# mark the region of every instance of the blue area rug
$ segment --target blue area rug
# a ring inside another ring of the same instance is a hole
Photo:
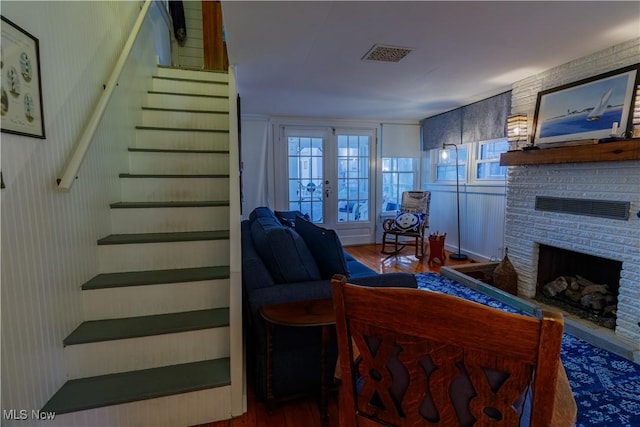
[[[640,427],[640,365],[565,333],[563,337],[561,356],[578,408],[576,427]],[[520,313],[519,311],[492,297],[435,273],[416,274],[419,288],[443,293],[463,298],[512,313]]]

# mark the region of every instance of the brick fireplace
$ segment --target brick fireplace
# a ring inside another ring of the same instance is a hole
[[[553,161],[549,164],[534,164],[510,167],[506,195],[505,232],[505,246],[519,276],[519,295],[534,299],[538,278],[539,245],[546,245],[584,254],[602,257],[620,262],[617,317],[615,329],[595,333],[591,342],[600,346],[598,340],[610,342],[619,340],[626,351],[626,356],[640,362],[640,248],[640,155],[625,156],[625,160],[618,160],[612,143],[572,149],[564,152],[563,163],[555,163],[553,151],[565,148],[534,150],[541,153],[528,152],[535,156],[551,156]],[[628,41],[536,74],[515,83],[512,88],[512,113],[523,113],[528,115],[528,129],[532,130],[538,92],[637,63],[640,56],[640,37]],[[630,202],[625,208],[628,214],[627,220],[606,218],[563,212],[536,210],[536,197],[567,198],[574,200],[588,200]],[[576,325],[589,334],[593,329]],[[565,322],[567,330],[572,325]],[[635,151],[640,149],[635,143]]]
[[[604,280],[614,282],[618,274],[617,292],[618,296],[617,317],[612,338],[628,348],[635,360],[640,359],[640,161],[636,160],[514,166],[510,167],[506,196],[506,210],[505,243],[511,260],[519,275],[518,295],[534,299],[539,281],[547,281],[549,277],[537,277],[541,246],[547,246],[596,257],[602,257],[615,262],[622,267]],[[589,215],[579,212],[559,212],[540,209],[537,201],[541,198],[566,198],[577,201],[587,200],[624,203],[628,210],[626,218],[609,218]]]

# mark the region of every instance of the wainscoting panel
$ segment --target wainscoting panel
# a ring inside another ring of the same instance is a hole
[[[82,321],[83,311],[80,285],[98,272],[98,252],[96,240],[110,232],[109,204],[120,199],[117,173],[126,170],[126,146],[132,145],[132,129],[138,117],[133,107],[139,110],[149,77],[156,67],[155,32],[147,21],[131,56],[135,60],[126,67],[70,193],[59,192],[56,183],[96,102],[138,15],[140,2],[44,2],[3,2],[3,15],[39,39],[45,125],[47,138],[43,140],[2,133],[2,170],[6,188],[1,191],[2,267],[1,271],[2,361],[2,410],[39,410],[67,378],[61,340]],[[24,424],[4,417],[2,426]],[[157,14],[156,6],[152,6],[149,14]]]
[[[503,254],[505,190],[503,186],[484,186],[460,185],[460,216],[461,252],[479,260],[488,260],[492,258],[501,258]],[[432,191],[430,214],[430,233],[438,232],[447,233],[446,244],[447,249],[457,252],[458,248],[456,185],[435,185],[427,189]]]

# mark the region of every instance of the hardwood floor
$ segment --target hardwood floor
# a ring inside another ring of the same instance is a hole
[[[323,424],[318,405],[318,397],[311,396],[279,404],[270,414],[267,410],[265,404],[255,399],[251,382],[249,377],[248,384],[247,412],[243,416],[233,419],[201,425],[197,427],[339,427],[339,413],[337,403],[337,395],[330,396],[329,403],[329,415]],[[428,265],[428,255],[420,260],[413,256],[412,248],[407,248],[400,254],[385,260],[387,255],[381,254],[381,245],[366,245],[345,247],[345,250],[358,260],[370,268],[380,273],[401,272],[417,273],[430,272],[440,273],[440,265],[436,263]],[[455,261],[449,260],[447,251],[447,258],[444,265],[455,265],[468,263],[474,261]]]
[[[381,254],[381,245],[372,245],[366,245],[345,247],[346,251],[363,264],[379,273],[402,272],[407,272],[416,274],[426,272],[440,272],[440,264],[433,262],[431,266],[428,263],[428,250],[426,256],[421,259],[417,259],[413,254],[413,248],[407,248],[398,255],[392,256],[387,259],[388,255]],[[462,261],[456,261],[448,259],[450,252],[446,251],[446,256],[445,265],[454,265],[465,264],[471,262],[470,260]]]

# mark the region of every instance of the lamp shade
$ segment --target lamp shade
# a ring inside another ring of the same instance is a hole
[[[640,86],[637,86],[636,91],[634,108],[632,122],[632,138],[640,138]]]
[[[527,128],[527,114],[516,114],[508,117],[507,120],[507,132],[508,140],[510,148],[517,148],[522,142],[526,142],[528,133]]]

